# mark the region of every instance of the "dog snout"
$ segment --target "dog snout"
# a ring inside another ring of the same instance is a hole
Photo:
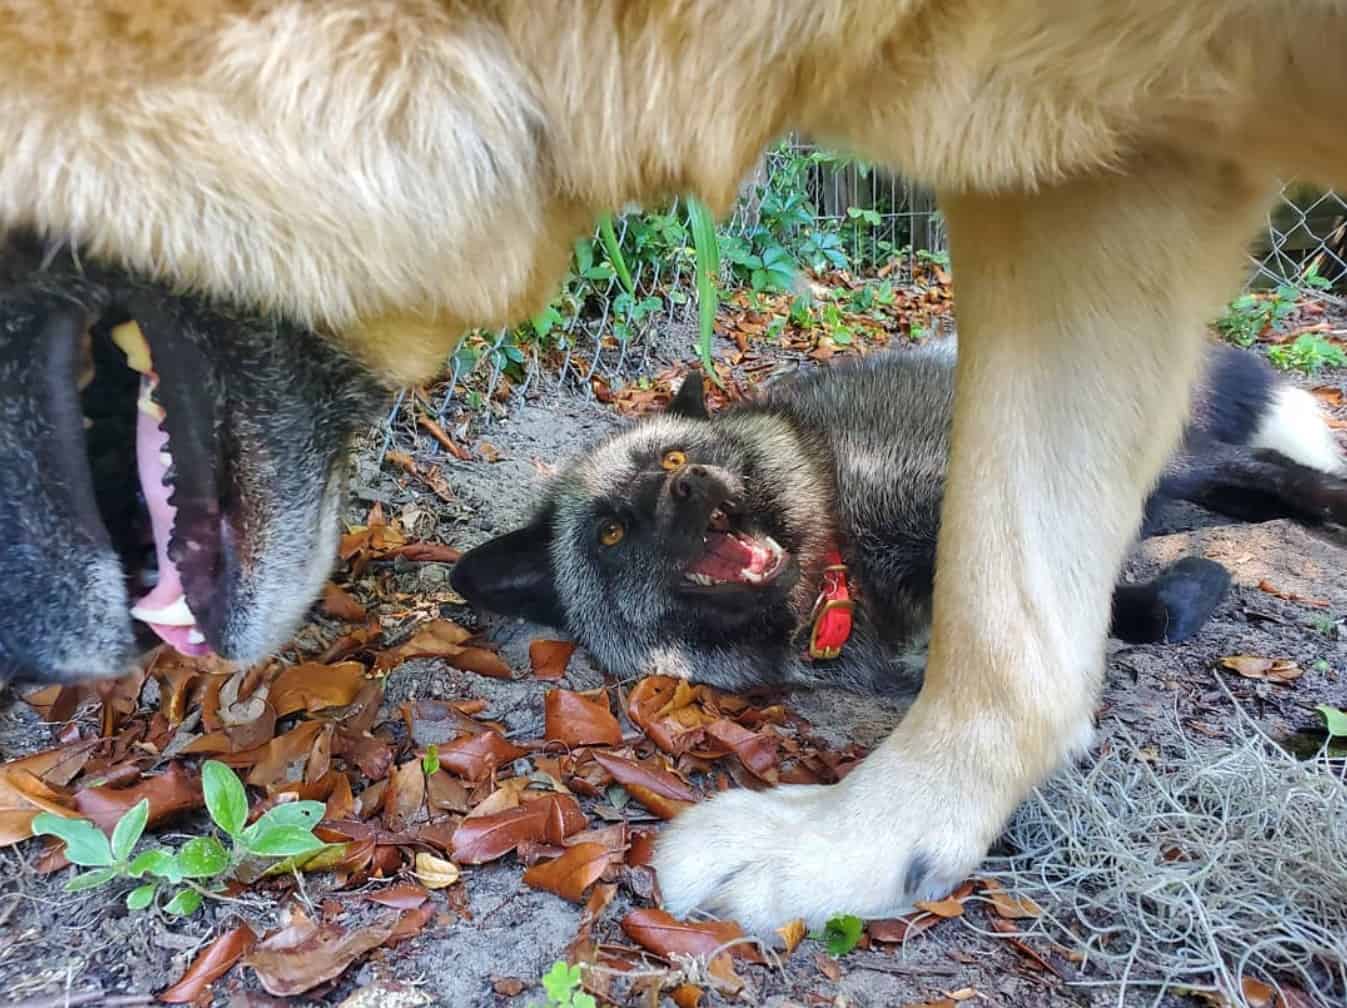
[[[675,498],[688,501],[714,501],[718,503],[732,496],[731,481],[728,474],[717,467],[695,464],[682,467],[670,477],[670,491]]]

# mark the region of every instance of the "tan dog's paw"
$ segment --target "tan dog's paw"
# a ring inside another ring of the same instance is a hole
[[[665,908],[680,918],[698,910],[736,921],[747,931],[764,936],[793,918],[803,918],[810,927],[820,926],[833,914],[845,913],[867,918],[896,916],[911,909],[913,900],[942,898],[968,876],[986,851],[986,818],[965,802],[914,801],[930,789],[909,789],[882,764],[891,762],[881,751],[836,786],[783,786],[764,792],[728,791],[682,813],[658,839],[654,863]]]

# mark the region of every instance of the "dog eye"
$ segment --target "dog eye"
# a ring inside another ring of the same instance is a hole
[[[661,460],[661,465],[664,470],[669,471],[674,471],[683,467],[687,462],[687,458],[684,452],[677,450],[670,450],[664,454]]]
[[[607,521],[599,529],[599,540],[602,545],[610,547],[615,545],[622,540],[625,534],[624,526],[619,521]]]

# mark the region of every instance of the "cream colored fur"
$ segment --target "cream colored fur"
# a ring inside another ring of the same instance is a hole
[[[832,912],[889,913],[950,886],[974,866],[1014,806],[1088,730],[1114,577],[1147,489],[1180,428],[1203,323],[1231,291],[1241,251],[1278,176],[1347,184],[1347,0],[788,0],[730,3],[713,0],[358,0],[0,2],[0,226],[38,228],[87,252],[324,328],[394,380],[424,378],[468,327],[522,319],[555,289],[573,239],[603,209],[694,191],[722,212],[765,143],[796,128],[938,187],[950,227],[962,335],[953,452],[943,518],[928,685],[890,740],[839,787],[726,793],[680,817],[660,843],[657,871],[671,909],[716,908],[761,931],[799,914],[816,923]]]

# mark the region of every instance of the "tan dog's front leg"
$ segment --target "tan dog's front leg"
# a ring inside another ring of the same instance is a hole
[[[796,916],[816,925],[835,912],[885,917],[946,893],[974,869],[1020,800],[1088,739],[1116,574],[1139,523],[1141,502],[1180,430],[1206,321],[1232,289],[1242,244],[1254,226],[1265,192],[1223,165],[1155,156],[1112,173],[1027,196],[950,197],[942,201],[951,232],[961,336],[952,456],[938,552],[934,632],[924,689],[896,731],[838,786],[727,792],[688,811],[661,838],[655,862],[666,905],[677,915],[701,907],[762,933]]]

